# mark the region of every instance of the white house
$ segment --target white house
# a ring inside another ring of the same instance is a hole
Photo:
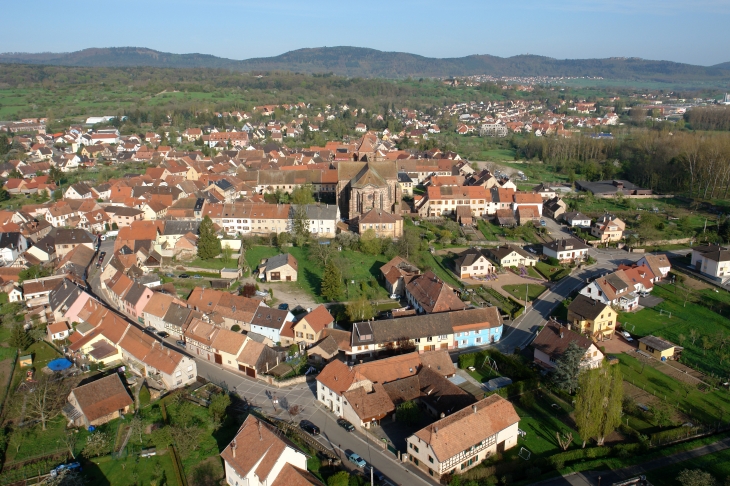
[[[590,247],[579,240],[575,238],[570,237],[563,239],[555,240],[549,243],[543,244],[543,254],[549,257],[555,258],[561,262],[565,262],[582,260],[586,258]]]
[[[586,228],[584,229],[590,228],[592,219],[580,212],[569,212],[563,214],[563,219],[569,226],[573,227]]]
[[[281,342],[281,331],[290,323],[294,321],[294,316],[291,312],[267,307],[260,305],[257,309],[251,322],[251,332],[263,335],[270,339],[273,343]]]
[[[272,426],[253,415],[249,415],[244,422],[233,439],[220,454],[224,462],[224,467],[227,484],[233,486],[254,486],[316,484],[320,484],[307,470],[307,456],[282,434]]]
[[[712,244],[694,247],[692,250],[691,265],[695,270],[707,276],[724,282],[730,278],[730,248]]]
[[[646,265],[650,269],[653,274],[653,283],[667,277],[671,269],[671,264],[665,254],[647,254],[637,262],[637,266]]]

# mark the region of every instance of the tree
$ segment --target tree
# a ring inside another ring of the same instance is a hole
[[[312,204],[315,202],[314,197],[314,190],[312,185],[306,184],[297,187],[292,191],[290,199],[292,204],[299,205],[303,205]]]
[[[213,420],[216,424],[221,423],[225,415],[227,408],[230,406],[231,402],[230,396],[226,393],[220,393],[212,396],[209,404],[208,410],[211,415]]]
[[[202,221],[199,228],[198,249],[197,253],[199,258],[205,260],[209,260],[221,254],[221,243],[216,234],[211,218],[206,215]]]
[[[689,333],[690,335],[690,339],[692,343],[692,345],[694,345],[696,340],[699,336],[699,335],[698,331],[694,328],[692,328]]]
[[[340,471],[335,474],[331,476],[327,479],[327,486],[349,486],[350,474],[346,471]]]
[[[417,423],[420,419],[421,411],[417,405],[414,401],[410,400],[402,403],[397,406],[396,411],[396,420],[404,423],[408,425],[413,425]]]
[[[75,430],[66,430],[64,434],[61,438],[61,440],[68,450],[70,455],[71,455],[72,459],[76,458],[75,452],[75,448],[77,441],[78,437]]]
[[[170,426],[170,435],[175,444],[178,451],[183,457],[187,457],[192,452],[198,449],[200,445],[200,438],[203,430],[196,424],[182,426],[176,425]]]
[[[54,375],[50,375],[41,373],[37,380],[33,389],[27,396],[26,406],[29,414],[39,419],[43,430],[46,430],[48,422],[60,414],[62,408],[65,403],[65,398],[68,394],[66,390],[67,387],[65,382]]]
[[[585,354],[585,350],[579,347],[575,341],[571,341],[563,354],[557,361],[552,378],[553,382],[560,388],[572,394],[578,386],[578,379],[580,371],[581,360]]]
[[[231,261],[232,259],[233,251],[228,243],[227,243],[222,247],[221,252],[222,260],[227,263]]]
[[[144,423],[142,419],[139,415],[135,415],[130,422],[130,433],[132,437],[138,438],[140,443],[144,442],[143,441],[143,436],[145,428]]]
[[[309,247],[311,253],[315,258],[319,262],[326,267],[327,263],[334,253],[334,250],[330,240],[318,240],[311,243]]]
[[[330,261],[325,268],[321,284],[321,295],[326,299],[330,301],[335,301],[340,299],[344,291],[343,284],[342,274],[339,267],[334,264],[334,262]]]
[[[573,438],[572,432],[564,433],[566,432],[556,432],[556,437],[560,446],[563,451],[567,450],[572,442]]]
[[[367,229],[361,236],[359,245],[362,252],[369,255],[376,255],[380,254],[381,250],[381,240],[377,236],[373,229]]]
[[[716,482],[713,476],[703,470],[697,469],[684,469],[678,474],[677,480],[684,486],[715,486]]]
[[[287,232],[282,232],[277,235],[276,244],[280,249],[291,242],[292,239],[290,234]]]
[[[84,456],[88,458],[93,457],[98,457],[108,453],[111,448],[111,441],[108,434],[105,432],[97,430],[91,433],[87,438],[87,442],[83,450]]]
[[[292,229],[294,242],[297,246],[301,246],[308,240],[310,235],[309,226],[309,220],[305,206],[296,206],[292,220]]]
[[[363,295],[360,298],[347,304],[346,308],[346,312],[351,322],[362,321],[368,320],[374,317],[374,309],[371,303]]]
[[[594,438],[599,446],[603,445],[606,438],[620,423],[623,399],[623,380],[619,367],[609,365],[605,360],[600,368],[581,373],[579,380],[579,386],[576,401],[575,415],[579,433],[583,439],[583,448],[589,438]]]
[[[706,355],[706,352],[714,347],[714,343],[705,335],[706,336],[702,336],[702,347],[704,351],[704,355]]]
[[[33,341],[24,328],[22,324],[14,324],[11,330],[11,334],[9,339],[9,343],[11,346],[20,350],[24,350],[33,343]]]

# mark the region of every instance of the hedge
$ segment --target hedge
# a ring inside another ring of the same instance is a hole
[[[513,383],[498,390],[495,392],[504,398],[512,398],[540,388],[540,380],[537,378],[520,381]]]

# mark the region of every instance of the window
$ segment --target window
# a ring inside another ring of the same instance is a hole
[[[428,459],[430,463],[434,463],[434,461],[433,457],[429,455],[428,458]]]

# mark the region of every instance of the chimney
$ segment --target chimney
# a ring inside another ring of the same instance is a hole
[[[475,404],[473,405],[472,406],[473,413],[475,413],[476,415],[477,411],[477,405]]]
[[[234,439],[231,445],[231,449],[233,458],[237,457],[236,456],[236,452],[237,444],[235,439]]]
[[[560,335],[561,340],[564,336],[564,334],[562,330],[561,329]]]

